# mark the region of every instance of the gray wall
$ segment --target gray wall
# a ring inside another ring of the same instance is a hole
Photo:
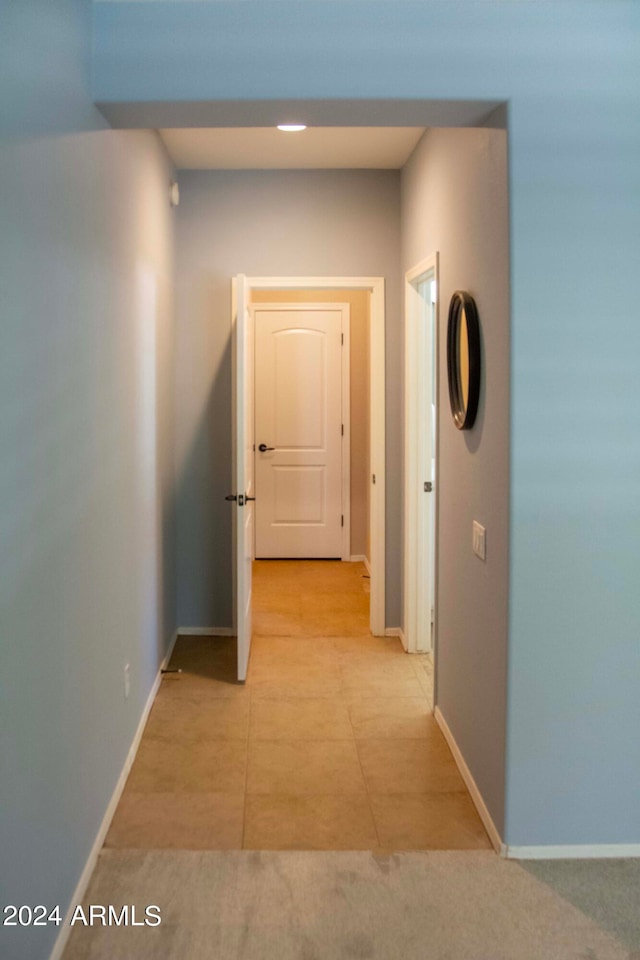
[[[402,173],[402,263],[404,272],[435,251],[439,252],[438,403],[438,537],[439,553],[437,589],[438,669],[437,703],[459,746],[501,835],[504,827],[508,566],[509,378],[509,272],[506,132],[502,130],[430,130],[425,134]],[[448,392],[446,353],[447,314],[451,296],[458,288],[468,291],[477,303],[481,328],[483,373],[478,413],[473,431],[458,431],[452,420]],[[471,553],[473,519],[485,525],[487,541],[486,563]]]
[[[167,643],[174,630],[172,536],[171,216],[166,197],[171,168],[155,134],[107,132],[87,93],[90,5],[83,2],[2,4],[0,192],[0,288],[2,292],[0,367],[0,831],[2,904],[69,904],[122,768]],[[48,956],[58,929],[52,927],[0,928],[3,958],[38,960]],[[124,701],[123,663],[131,664],[131,695]]]
[[[178,545],[178,617],[181,626],[223,626],[231,624],[231,506],[223,498],[231,489],[231,394],[230,301],[231,277],[240,272],[250,275],[385,276],[386,282],[387,336],[387,625],[400,624],[401,475],[400,470],[401,403],[400,374],[401,360],[399,258],[399,173],[391,171],[182,172],[180,176],[181,194],[177,232],[177,291],[178,325],[176,389],[177,421]]]
[[[365,98],[508,100],[512,335],[509,651],[506,839],[513,844],[639,842],[640,748],[631,733],[639,728],[640,604],[636,573],[640,524],[640,407],[635,402],[640,329],[632,307],[640,295],[637,255],[640,232],[640,5],[620,0],[551,4],[424,0],[419,4],[378,0],[363,32],[361,3],[169,3],[96,4],[97,97],[144,101],[337,97],[355,112]],[[133,338],[135,260],[165,261],[138,223],[145,186],[160,200],[161,159],[150,137],[105,133],[87,95],[89,4],[82,0],[1,5],[2,240],[1,529],[2,832],[4,900],[64,903],[71,895],[125,754],[165,638],[151,629],[141,645],[142,569],[156,585],[154,573],[137,561],[140,451],[132,424],[134,385],[140,381]],[[11,957],[44,957],[53,934],[33,928],[2,952]],[[135,680],[131,701],[122,701],[122,657],[131,656]],[[30,140],[7,145],[6,133],[27,134]]]
[[[628,738],[639,727],[640,597],[635,575],[640,539],[640,405],[635,402],[640,329],[631,305],[640,299],[638,256],[640,226],[640,4],[626,0],[567,0],[563,3],[377,0],[363,29],[363,4],[358,1],[263,3],[95,3],[95,97],[100,102],[175,103],[174,123],[184,102],[250,103],[254,119],[260,116],[257,105],[294,97],[301,106],[336,100],[343,121],[349,110],[356,124],[372,99],[401,115],[396,103],[479,100],[509,102],[509,155],[511,326],[511,440],[509,649],[506,838],[512,844],[634,843],[640,839],[640,745]]]

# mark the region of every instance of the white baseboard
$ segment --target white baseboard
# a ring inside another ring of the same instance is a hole
[[[406,643],[404,633],[402,627],[386,627],[384,636],[389,637],[399,637],[406,651]]]
[[[74,892],[51,953],[49,960],[60,960],[64,951],[72,929],[70,923],[76,905],[81,903],[96,865],[98,857],[103,845],[136,755],[148,717],[162,679],[162,672],[169,662],[178,636],[177,630],[173,636],[147,699],[123,767],[99,828],[83,870]]]
[[[547,845],[508,845],[503,842],[486,806],[472,775],[438,706],[434,710],[435,718],[451,750],[457,765],[495,850],[504,858],[524,860],[567,859],[640,858],[640,843],[624,844]]]
[[[640,843],[633,844],[604,844],[582,845],[542,845],[528,846],[508,845],[504,847],[503,856],[510,859],[531,860],[562,859],[575,859],[640,858]]]
[[[162,661],[157,675],[161,678],[162,671],[168,666],[170,660],[177,641],[180,631],[176,630],[171,640],[166,654]],[[156,682],[158,682],[158,678],[156,678]]]
[[[371,574],[369,559],[364,555],[352,555],[348,558],[350,562],[362,562],[365,566],[369,575]]]
[[[176,633],[180,636],[217,636],[222,637],[235,636],[235,630],[231,627],[179,627]]]
[[[502,856],[507,856],[505,847],[472,775],[456,742],[438,706],[436,706],[434,712],[435,718],[450,748],[457,766],[471,796],[473,802],[484,825],[494,849]]]

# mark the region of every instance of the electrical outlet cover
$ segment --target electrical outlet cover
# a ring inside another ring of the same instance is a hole
[[[486,532],[484,527],[475,520],[473,523],[473,534],[472,541],[473,551],[480,559],[485,560],[486,558]]]

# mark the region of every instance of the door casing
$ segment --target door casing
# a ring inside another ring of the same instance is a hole
[[[385,421],[385,282],[383,277],[305,277],[247,277],[246,281],[250,299],[251,290],[266,289],[362,289],[370,291],[370,351],[369,358],[370,380],[370,459],[371,463],[369,524],[370,528],[370,629],[374,636],[385,636],[385,568],[386,560],[385,527],[386,426]]]
[[[248,310],[248,287],[245,276],[240,274],[232,279],[232,446],[233,490],[229,497],[233,502],[233,606],[234,628],[237,639],[237,680],[244,683],[247,675],[252,637],[252,578],[254,481],[253,436],[253,329]]]
[[[433,330],[425,331],[425,298],[420,286],[433,279],[438,290],[438,254],[434,253],[413,267],[405,276],[405,481],[404,608],[404,645],[408,652],[431,652],[437,638],[437,558],[438,554],[437,529],[439,483],[438,478],[438,431],[432,439],[435,472],[432,492],[424,492],[424,482],[429,480],[430,466],[425,463],[425,444],[424,429],[427,397],[438,396],[438,363],[438,296],[433,306]],[[431,628],[431,606],[434,610],[432,647]],[[433,595],[430,587],[433,574]],[[425,589],[425,572],[428,585]]]

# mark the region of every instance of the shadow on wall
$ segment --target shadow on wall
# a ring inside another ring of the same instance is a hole
[[[224,504],[224,497],[232,491],[232,459],[231,426],[228,415],[232,387],[231,336],[230,331],[217,368],[212,374],[209,393],[202,409],[190,447],[184,459],[184,465],[177,479],[177,552],[178,558],[177,581],[177,619],[180,627],[232,626],[231,568],[232,504]],[[221,563],[228,567],[223,581],[215,572]],[[207,501],[214,501],[213,510],[202,510],[199,505]],[[207,622],[203,622],[203,610],[208,614]]]

